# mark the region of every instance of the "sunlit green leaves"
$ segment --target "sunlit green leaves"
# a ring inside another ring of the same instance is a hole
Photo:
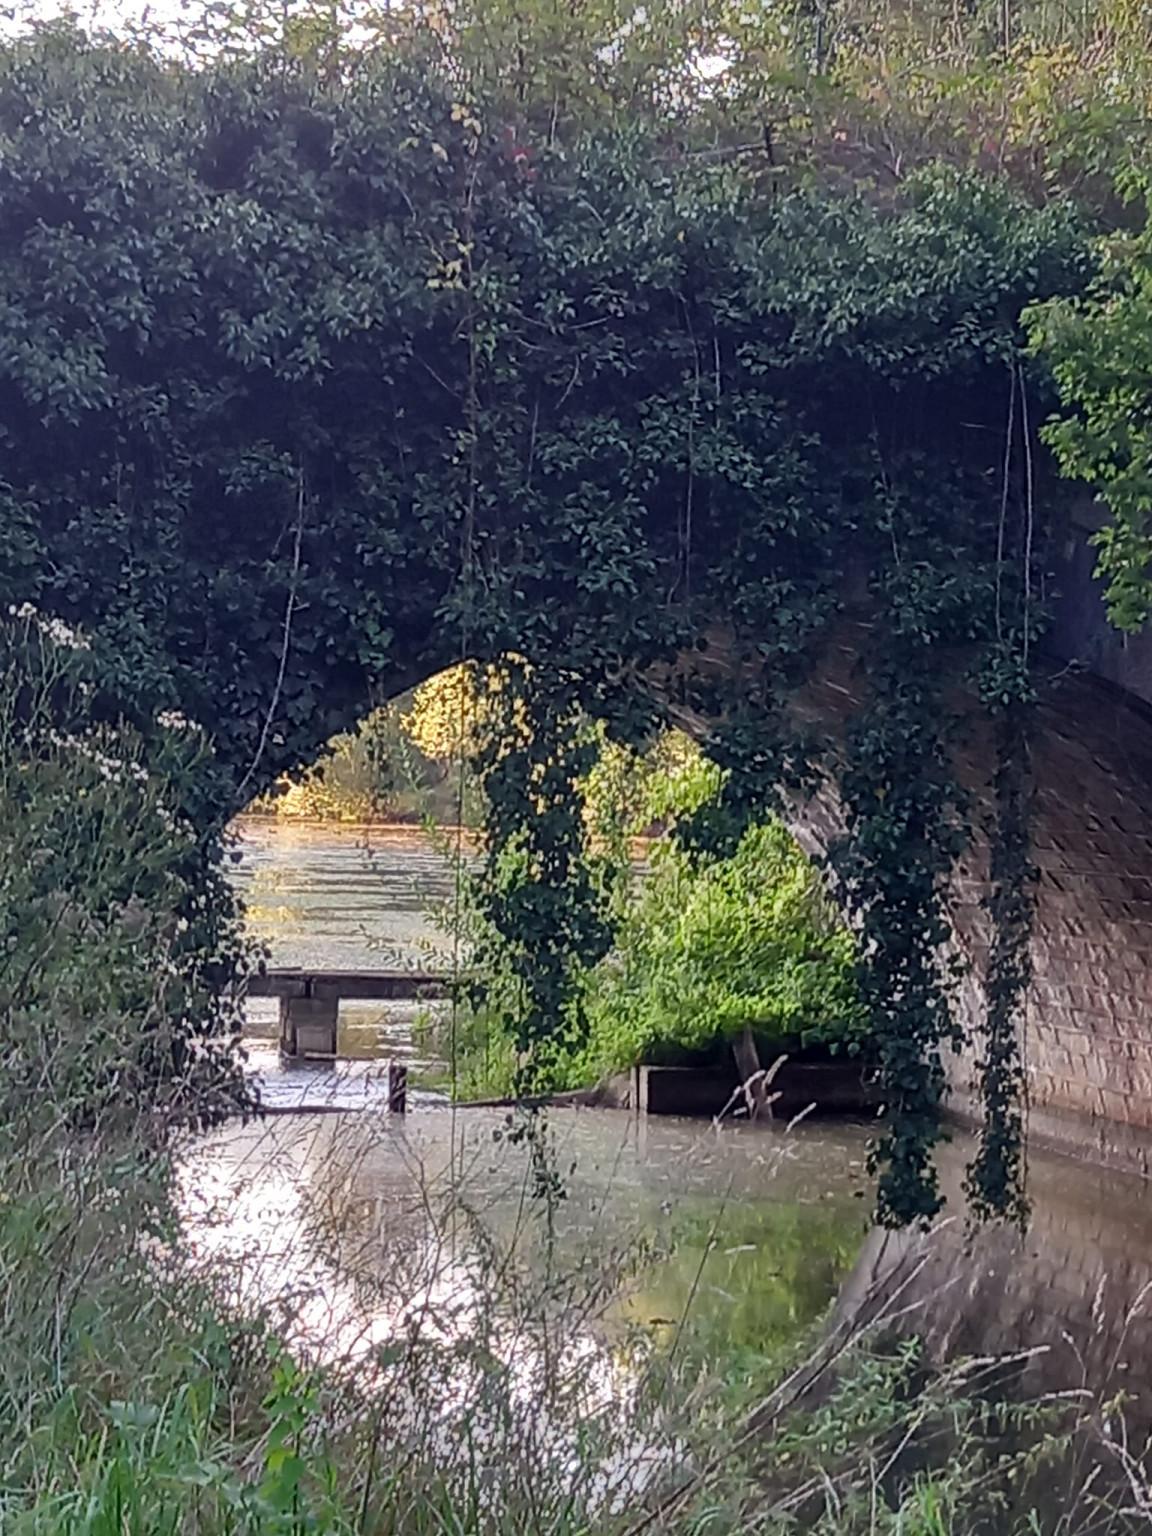
[[[1152,608],[1152,272],[1146,236],[1115,248],[1108,277],[1085,299],[1055,299],[1029,310],[1026,317],[1033,349],[1051,365],[1066,412],[1046,425],[1043,432],[1065,475],[1097,493],[1107,506],[1112,518],[1094,537],[1111,620],[1118,628],[1133,633],[1145,626]]]

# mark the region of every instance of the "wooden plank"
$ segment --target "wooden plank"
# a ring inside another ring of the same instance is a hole
[[[271,971],[263,975],[254,975],[249,978],[244,989],[246,995],[253,997],[302,998],[308,996],[308,979],[301,971]]]

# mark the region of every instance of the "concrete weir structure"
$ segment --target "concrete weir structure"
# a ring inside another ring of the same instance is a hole
[[[276,997],[279,1001],[280,1024],[279,1039],[281,1054],[289,1058],[312,1057],[333,1057],[337,1056],[339,1005],[342,1000],[435,1000],[448,996],[449,980],[440,974],[411,971],[312,971],[290,968],[275,968],[252,977],[247,984],[248,997]]]

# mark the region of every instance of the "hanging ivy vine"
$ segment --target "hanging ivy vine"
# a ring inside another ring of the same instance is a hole
[[[583,803],[577,788],[595,762],[596,747],[580,709],[575,681],[516,659],[506,659],[490,674],[485,696],[485,738],[475,757],[485,792],[484,867],[476,886],[477,946],[473,958],[473,1001],[497,1013],[516,1050],[515,1092],[524,1097],[547,1091],[553,1084],[559,1057],[580,1049],[586,1033],[580,979],[607,951],[611,938],[606,896],[590,861]]]
[[[1024,1011],[1032,976],[1031,948],[1035,871],[1031,858],[1029,752],[1030,706],[1024,694],[1028,679],[1002,711],[996,727],[995,813],[990,838],[990,891],[984,902],[991,932],[983,984],[987,1010],[978,1064],[978,1095],[984,1111],[978,1151],[969,1169],[965,1186],[974,1215],[983,1218],[1002,1216],[1021,1226],[1029,1213],[1024,1178],[1025,1149],[1024,1120],[1026,1084],[1021,1038]]]
[[[884,1127],[873,1149],[872,1164],[879,1173],[878,1214],[882,1222],[900,1224],[934,1215],[940,1203],[932,1153],[941,1133],[941,1106],[947,1084],[941,1049],[960,1042],[950,998],[944,946],[949,935],[946,907],[948,877],[965,836],[957,812],[957,788],[949,771],[940,677],[927,646],[893,646],[880,671],[878,696],[864,716],[850,726],[846,765],[840,783],[848,831],[833,860],[844,902],[859,932],[862,994],[870,1017],[885,1102]]]

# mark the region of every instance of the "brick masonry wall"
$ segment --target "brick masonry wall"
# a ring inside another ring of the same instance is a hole
[[[1131,1132],[1152,1133],[1152,725],[1145,714],[1089,678],[1067,676],[1044,691],[1034,752],[1034,857],[1039,873],[1033,953],[1035,980],[1028,1002],[1025,1044],[1033,1133],[1096,1158],[1148,1171],[1152,1139]],[[955,923],[960,942],[978,966],[984,957],[986,925],[977,905],[984,886],[978,856],[956,884]],[[957,1108],[965,1108],[973,1062],[966,1060],[954,1075]],[[969,1012],[981,1003],[974,987],[966,999]]]
[[[1035,786],[1034,856],[1039,872],[1033,954],[1036,978],[1027,1005],[1025,1045],[1031,1138],[1101,1162],[1152,1175],[1152,720],[1147,707],[1086,675],[1058,674],[1043,684],[1033,762]],[[978,1028],[985,1009],[980,978],[987,949],[987,920],[980,904],[988,889],[986,848],[979,837],[957,871],[951,906],[955,942],[967,963],[959,1010],[968,1029]],[[820,680],[797,701],[797,715],[834,736],[864,689],[859,657],[867,654],[867,626],[846,626],[828,650]],[[995,764],[986,726],[974,719],[960,755],[960,776],[971,794],[976,822],[986,822],[992,806],[990,781]],[[794,830],[809,851],[823,851],[843,826],[833,792],[796,807]],[[949,1057],[952,1110],[962,1118],[973,1118],[975,1053]]]

